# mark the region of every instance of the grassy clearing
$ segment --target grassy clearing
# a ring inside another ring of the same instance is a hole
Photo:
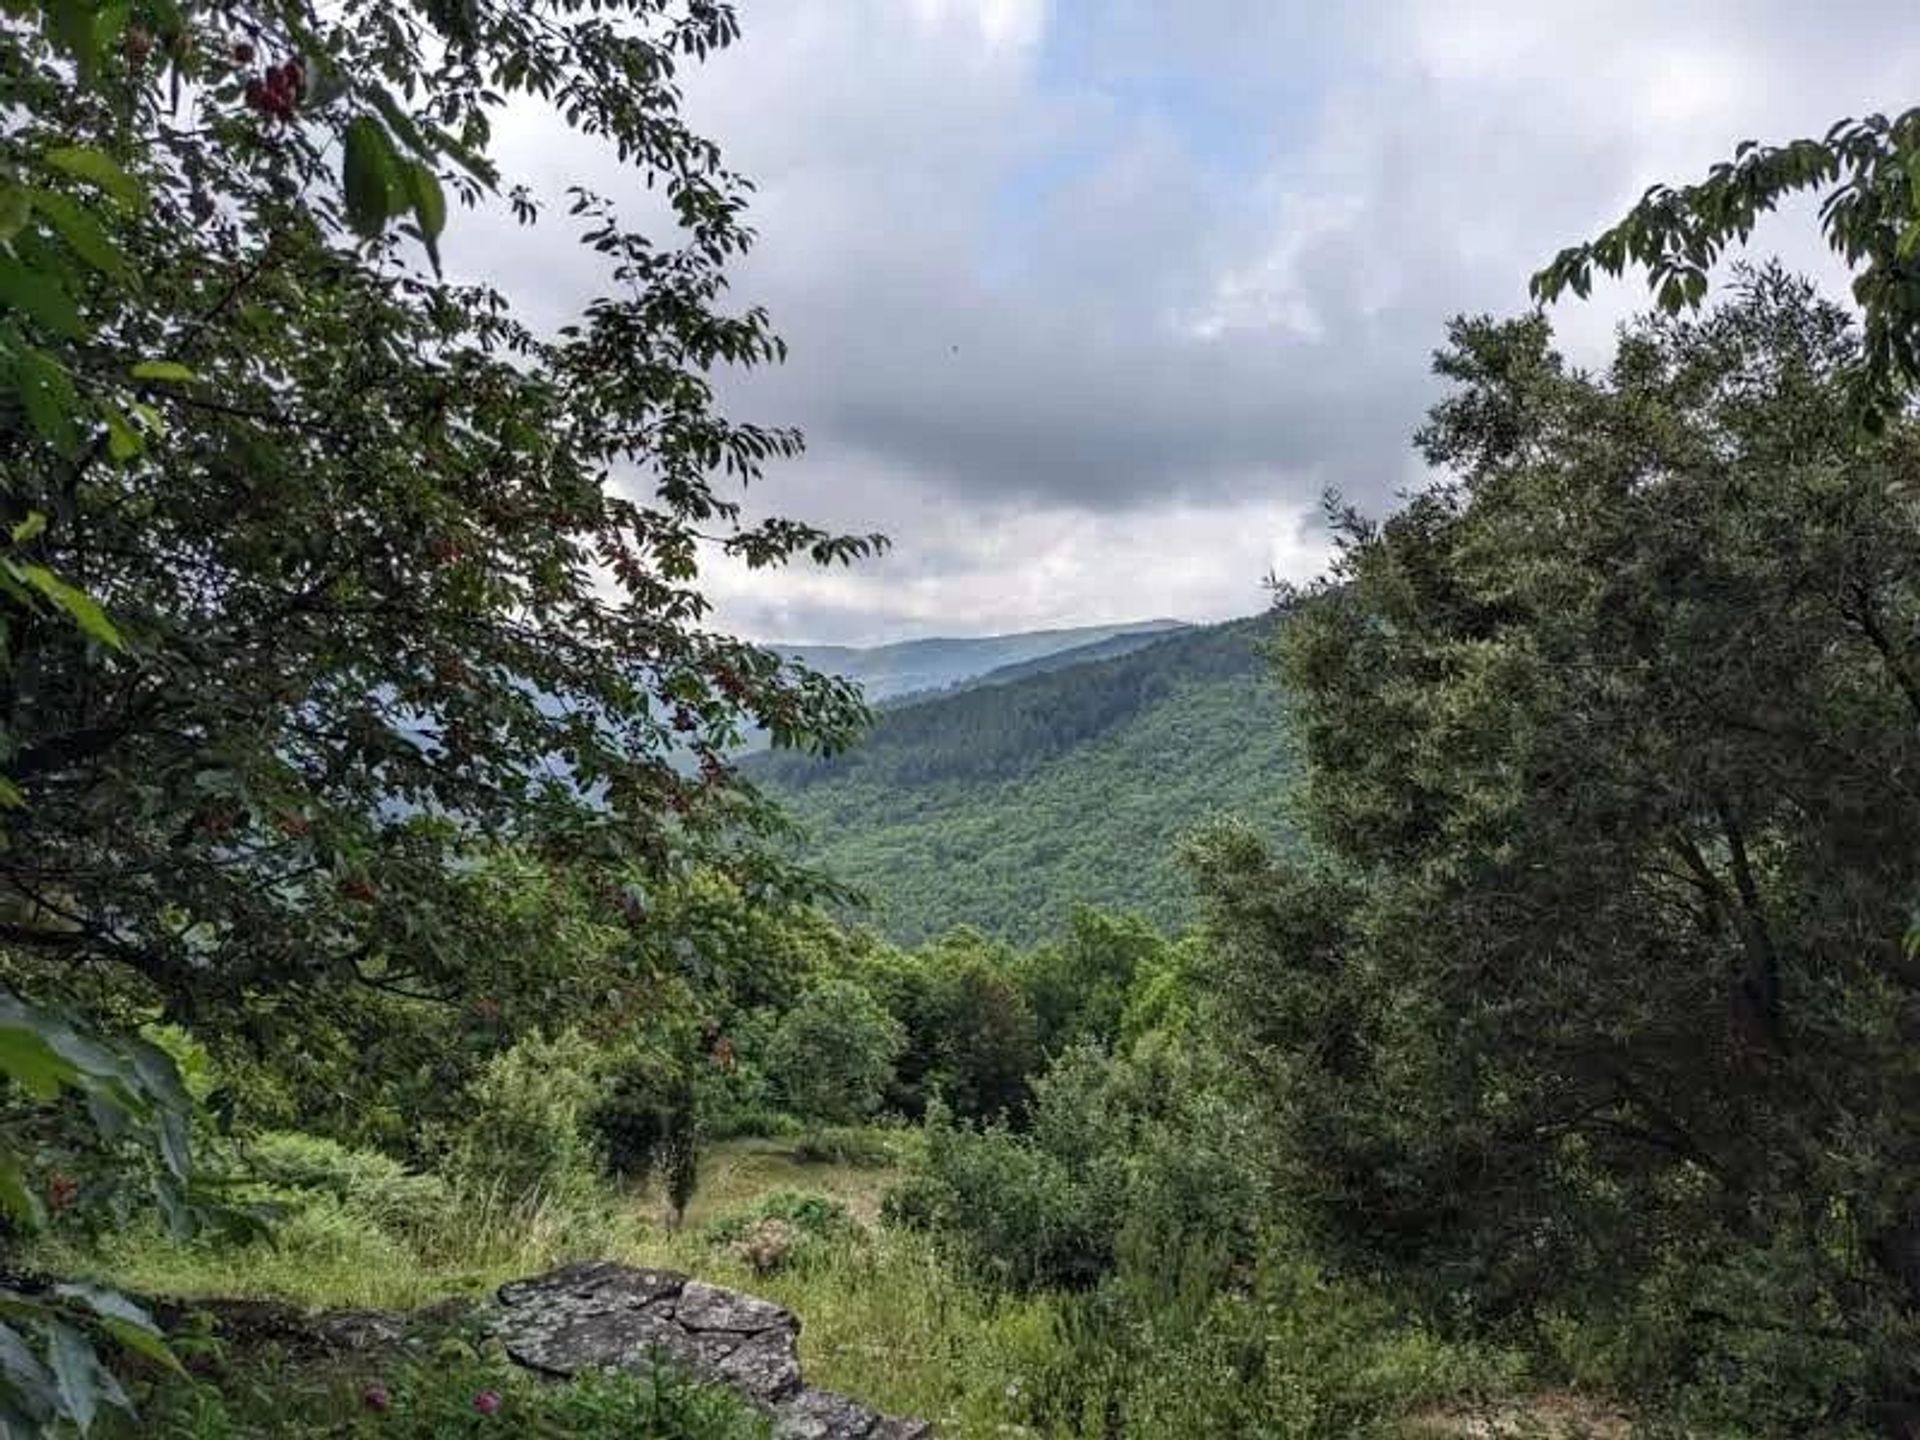
[[[137,1294],[183,1298],[263,1298],[317,1308],[415,1309],[456,1295],[480,1299],[501,1282],[585,1257],[678,1269],[778,1300],[802,1318],[801,1353],[809,1382],[848,1393],[886,1410],[932,1418],[946,1437],[1004,1437],[1019,1415],[1018,1399],[1034,1373],[1059,1351],[1052,1301],[991,1296],[952,1270],[924,1239],[873,1224],[892,1173],[883,1168],[801,1160],[798,1141],[738,1140],[714,1145],[703,1159],[701,1188],[681,1227],[665,1225],[658,1195],[646,1192],[596,1205],[505,1204],[494,1195],[457,1195],[446,1224],[405,1238],[384,1231],[342,1205],[316,1204],[290,1215],[271,1244],[227,1245],[209,1239],[182,1246],[148,1231],[117,1231],[91,1243],[44,1245],[33,1261],[51,1272],[100,1278]],[[839,1199],[863,1223],[859,1234],[810,1250],[805,1262],[778,1274],[761,1276],[704,1234],[706,1226],[784,1189]]]

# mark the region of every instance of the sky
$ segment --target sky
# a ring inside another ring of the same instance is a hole
[[[1692,179],[1742,139],[1819,134],[1836,118],[1920,102],[1920,28],[1891,0],[1707,3],[1550,0],[1275,0],[738,0],[743,40],[686,76],[688,117],[756,182],[757,247],[734,272],[734,297],[766,305],[792,350],[785,367],[721,380],[728,414],[805,430],[807,456],[775,466],[748,500],[757,509],[892,537],[891,554],[847,570],[709,571],[718,625],[758,639],[854,643],[1164,617],[1201,621],[1251,613],[1265,604],[1264,576],[1307,581],[1328,558],[1320,497],[1330,488],[1375,514],[1424,480],[1409,438],[1439,391],[1428,367],[1451,315],[1525,311],[1527,277],[1563,245],[1602,229],[1653,181]],[[594,293],[594,262],[548,232],[468,228],[455,266],[491,279],[536,313],[559,313]],[[552,192],[575,179],[618,197],[632,182],[589,142],[526,116],[500,130],[504,165]],[[1645,293],[1636,281],[1554,309],[1564,348],[1592,364]],[[1808,210],[1785,212],[1761,230],[1754,248],[1839,283]]]

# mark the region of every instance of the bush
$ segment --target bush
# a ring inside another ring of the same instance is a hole
[[[906,1039],[902,1027],[865,989],[846,981],[829,981],[818,986],[780,1020],[769,1045],[769,1069],[791,1109],[802,1117],[829,1124],[850,1124],[871,1115],[879,1107]]]
[[[1269,1246],[1244,1287],[1211,1289],[1202,1264],[1184,1303],[1167,1303],[1163,1293],[1148,1305],[1126,1283],[1112,1282],[1065,1313],[1060,1357],[1034,1387],[1035,1420],[1071,1433],[1116,1433],[1144,1437],[1259,1435],[1311,1440],[1404,1435],[1406,1415],[1417,1407],[1465,1395],[1510,1390],[1523,1374],[1512,1356],[1446,1345],[1360,1287],[1332,1280],[1287,1246]],[[1166,1269],[1179,1272],[1178,1257],[1163,1257]]]
[[[415,1172],[380,1152],[351,1149],[329,1139],[288,1131],[271,1131],[253,1138],[244,1149],[247,1172],[284,1196],[301,1201],[327,1195],[348,1212],[392,1233],[416,1233],[445,1218],[452,1204],[450,1189],[439,1176]]]
[[[695,1084],[687,1062],[660,1046],[634,1044],[606,1063],[601,1093],[588,1118],[609,1174],[624,1182],[643,1183],[657,1170],[675,1215],[682,1214],[697,1185],[698,1117]]]
[[[1086,1189],[1062,1161],[1029,1138],[994,1125],[981,1133],[953,1126],[938,1105],[928,1119],[926,1157],[920,1174],[887,1195],[883,1214],[894,1223],[930,1230],[954,1246],[975,1269],[998,1282],[1025,1289],[1047,1286],[1083,1286],[1097,1279],[1111,1265],[1111,1233],[1103,1233]]]
[[[562,1197],[588,1194],[595,1188],[602,1162],[588,1122],[601,1094],[602,1054],[573,1031],[550,1040],[533,1034],[491,1059],[467,1089],[468,1111],[447,1145],[447,1167],[456,1181],[469,1188],[498,1190],[515,1197],[542,1193]]]
[[[775,1219],[788,1224],[799,1234],[818,1239],[841,1239],[855,1234],[859,1227],[846,1205],[837,1199],[812,1192],[774,1191],[749,1209],[714,1221],[707,1228],[707,1236],[712,1242],[724,1244],[739,1240],[761,1221]]]
[[[1165,1255],[1207,1253],[1218,1278],[1251,1258],[1254,1226],[1265,1196],[1257,1132],[1249,1114],[1179,1042],[1152,1036],[1122,1058],[1085,1045],[1071,1050],[1036,1084],[1031,1126],[1025,1134],[995,1124],[981,1131],[957,1129],[937,1106],[926,1127],[926,1152],[912,1180],[890,1197],[891,1216],[941,1233],[987,1275],[1019,1287],[1091,1285],[1133,1254],[1151,1274]]]

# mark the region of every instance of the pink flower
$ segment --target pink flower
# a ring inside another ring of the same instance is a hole
[[[375,1383],[368,1386],[363,1392],[362,1403],[367,1410],[379,1413],[387,1412],[391,1405],[391,1394],[383,1384]]]
[[[473,1408],[482,1415],[493,1415],[502,1407],[502,1398],[498,1392],[489,1389],[478,1392],[473,1399]]]

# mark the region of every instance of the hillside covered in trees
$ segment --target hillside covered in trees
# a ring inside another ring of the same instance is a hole
[[[964,924],[1006,939],[1030,943],[1060,928],[1078,904],[1134,911],[1176,930],[1196,916],[1191,891],[1176,861],[1181,836],[1209,819],[1235,814],[1271,836],[1284,833],[1286,786],[1295,764],[1281,692],[1270,680],[1262,647],[1275,625],[1269,616],[1176,633],[1115,658],[1097,658],[884,710],[860,746],[829,760],[782,753],[756,757],[743,767],[807,830],[803,856],[864,893],[870,907],[856,912],[899,940],[916,941]]]

